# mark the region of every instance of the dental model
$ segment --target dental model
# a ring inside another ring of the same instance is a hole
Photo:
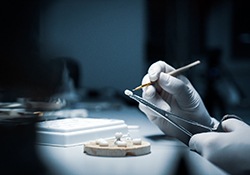
[[[135,139],[128,138],[120,132],[116,132],[113,139],[105,139],[101,138],[94,141],[90,141],[90,142],[84,144],[84,153],[88,154],[89,155],[100,156],[115,157],[132,156],[136,156],[148,154],[151,152],[150,149],[150,143],[144,141],[143,142],[141,138],[133,138]]]

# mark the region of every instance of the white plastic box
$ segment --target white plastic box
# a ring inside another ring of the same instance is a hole
[[[124,134],[128,134],[128,127],[123,120],[111,119],[107,119],[85,118],[67,118],[63,119],[52,120],[39,122],[37,124],[37,143],[39,144],[57,146],[65,147],[78,145],[82,144],[87,141],[102,138],[109,138],[114,137],[116,132],[121,132]]]

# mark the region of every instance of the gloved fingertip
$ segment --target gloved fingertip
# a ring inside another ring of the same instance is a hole
[[[191,150],[195,150],[194,143],[194,139],[191,139],[194,137],[191,137],[189,141],[189,147]]]
[[[153,82],[158,80],[159,76],[159,74],[161,71],[159,67],[156,66],[158,65],[153,65],[149,68],[148,73],[150,81],[154,81]]]
[[[143,97],[147,99],[152,99],[155,95],[156,92],[154,87],[152,86],[147,86],[149,87],[145,87],[143,90]]]
[[[227,132],[231,132],[237,129],[240,129],[244,127],[249,127],[248,124],[247,124],[241,120],[237,118],[232,117],[232,118],[229,117],[231,116],[227,115],[225,117],[229,116],[227,119],[223,120],[221,124],[223,129]]]
[[[199,150],[197,141],[200,139],[199,136],[199,134],[196,134],[192,136],[189,141],[189,146],[190,150],[198,152],[200,152],[200,150]]]

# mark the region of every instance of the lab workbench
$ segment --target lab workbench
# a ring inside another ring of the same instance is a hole
[[[40,160],[46,168],[46,174],[51,175],[93,175],[91,174],[100,175],[118,175],[116,174],[122,175],[152,174],[156,175],[177,174],[186,174],[199,175],[203,174],[214,175],[214,174],[221,175],[227,174],[225,172],[208,161],[195,152],[191,151],[186,145],[175,139],[167,137],[153,124],[149,121],[145,115],[135,107],[127,107],[123,106],[122,108],[103,110],[96,110],[89,111],[89,118],[108,118],[124,120],[127,125],[130,126],[129,132],[132,137],[139,137],[151,144],[151,152],[148,154],[140,156],[112,157],[91,156],[84,153],[84,149],[83,145],[72,146],[68,147],[60,147],[44,145],[37,145],[38,156]]]

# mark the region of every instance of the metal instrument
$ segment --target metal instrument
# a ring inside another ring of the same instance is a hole
[[[173,126],[178,129],[179,133],[176,133],[176,137],[181,141],[187,145],[191,137],[195,134],[203,132],[209,132],[214,131],[219,132],[223,132],[224,130],[222,129],[221,122],[227,119],[231,118],[235,118],[241,120],[239,117],[232,115],[225,116],[220,122],[218,126],[212,127],[206,126],[195,121],[183,118],[183,117],[176,115],[172,113],[159,108],[150,102],[137,95],[133,94],[133,92],[126,89],[125,94],[128,96],[132,99],[136,101],[145,105],[153,111],[159,114],[159,116],[166,120],[167,121]],[[192,130],[189,129],[192,128]]]

